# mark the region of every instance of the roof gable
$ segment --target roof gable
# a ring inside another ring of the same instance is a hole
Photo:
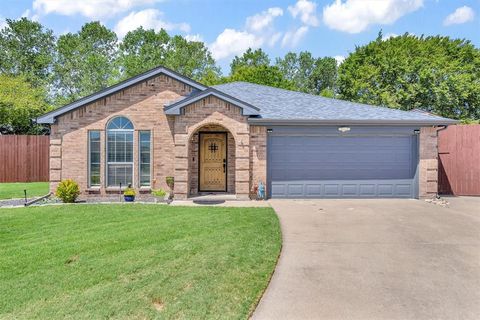
[[[169,105],[165,106],[165,114],[170,115],[181,115],[181,109],[189,105],[207,97],[213,96],[237,106],[241,108],[243,116],[256,116],[260,115],[260,109],[235,97],[229,95],[213,88],[210,88],[206,90],[198,93],[189,97],[173,103]]]
[[[142,82],[158,76],[162,74],[170,77],[178,81],[188,85],[198,90],[205,90],[209,88],[193,80],[165,67],[158,67],[131,78],[109,87],[83,98],[45,114],[37,118],[35,122],[40,123],[51,124],[55,122],[55,118],[61,115],[106,97],[114,94],[129,87],[133,86]]]

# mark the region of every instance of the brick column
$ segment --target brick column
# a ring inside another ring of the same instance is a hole
[[[438,159],[437,136],[437,128],[433,127],[425,127],[420,129],[419,144],[419,198],[431,198],[436,196],[438,191]]]
[[[249,193],[250,177],[249,173],[250,165],[250,161],[249,152],[250,154],[249,138],[248,127],[246,132],[238,132],[237,137],[235,155],[236,160],[235,163],[235,191],[237,199],[246,200],[249,198]]]
[[[250,126],[250,189],[260,181],[266,186],[267,172],[267,131],[265,126]]]
[[[61,138],[57,139],[52,139],[51,137],[50,142],[50,158],[49,169],[50,191],[54,193],[58,185],[62,178],[61,172],[62,170],[62,145],[61,147],[62,142]]]
[[[174,195],[175,199],[186,199],[188,195],[188,136],[186,133],[175,133],[175,157],[174,176],[174,180],[175,185],[174,190]]]

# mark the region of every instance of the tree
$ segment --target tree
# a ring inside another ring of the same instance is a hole
[[[122,70],[122,78],[129,78],[151,69],[160,65],[165,65],[167,48],[170,38],[167,32],[163,29],[156,33],[153,29],[146,30],[141,27],[127,33],[119,47],[118,65]]]
[[[313,94],[317,94],[328,97],[334,97],[336,92],[336,87],[338,67],[337,63],[335,59],[331,57],[325,57],[316,59],[312,72],[308,80],[308,87]]]
[[[200,81],[209,75],[215,74],[220,75],[220,70],[216,65],[214,60],[210,52],[203,42],[195,41],[188,41],[181,36],[177,35],[170,39],[167,49],[166,62],[166,66],[186,76]]]
[[[328,92],[329,97],[333,91],[334,93],[337,73],[337,67],[335,59],[330,57],[318,58],[314,58],[310,52],[305,51],[298,54],[291,52],[287,53],[283,58],[276,58],[276,64],[284,75],[286,79],[292,81],[295,85],[296,90],[304,92],[318,95],[324,92]]]
[[[119,66],[123,72],[122,77],[127,78],[134,76],[153,68],[161,65],[172,69],[188,77],[201,81],[205,78],[210,82],[212,78],[219,77],[220,73],[219,69],[207,48],[203,42],[188,41],[181,36],[170,37],[166,31],[162,29],[156,33],[153,29],[145,30],[141,27],[128,33],[120,45],[120,51],[118,61]]]
[[[25,77],[4,75],[0,75],[0,134],[38,134],[44,132],[43,126],[32,124],[31,120],[36,117],[49,111],[51,108],[45,101],[46,94],[42,88],[34,87]]]
[[[286,79],[278,67],[265,65],[258,66],[245,66],[237,67],[232,75],[226,78],[224,82],[242,81],[265,85],[292,90],[295,89],[294,83]]]
[[[115,65],[117,50],[117,37],[115,33],[98,22],[91,22],[83,25],[80,31],[74,34],[70,33],[65,34],[59,37],[57,44],[58,57],[55,63],[54,69],[57,91],[57,105],[68,103],[106,87],[118,81],[118,72]]]
[[[358,47],[342,64],[339,69],[338,90],[342,97],[348,100],[380,105],[406,110],[417,108],[432,112],[443,116],[460,119],[470,118],[475,119],[480,119],[480,50],[476,48],[467,40],[453,40],[448,37],[419,37],[406,34],[383,41],[380,36],[374,41],[364,46]]]
[[[258,49],[254,51],[250,48],[245,51],[242,56],[235,56],[230,65],[231,69],[230,75],[235,73],[238,68],[248,66],[253,67],[266,66],[270,66],[270,58],[262,49]]]
[[[283,74],[285,78],[293,82],[295,86],[296,90],[304,92],[311,93],[311,89],[309,86],[310,81],[309,80],[315,65],[315,59],[310,52],[303,51],[298,54],[293,52],[289,52],[282,58],[277,58],[275,64],[280,70]]]
[[[47,86],[51,81],[51,69],[55,53],[55,38],[52,31],[43,27],[40,23],[29,20],[25,17],[18,20],[7,19],[5,28],[0,30],[0,50],[1,54],[0,63],[0,73],[16,76],[22,76],[35,86]]]

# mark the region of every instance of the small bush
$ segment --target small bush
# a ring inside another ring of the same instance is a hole
[[[166,183],[172,191],[174,188],[174,177],[169,176],[167,177],[166,178]]]
[[[61,181],[56,190],[56,196],[62,200],[62,202],[67,203],[74,203],[78,196],[79,196],[80,192],[78,184],[73,180],[71,179],[67,179]]]
[[[167,193],[166,191],[162,189],[157,189],[159,190],[152,190],[151,194],[154,196],[158,197],[163,198],[165,197]]]

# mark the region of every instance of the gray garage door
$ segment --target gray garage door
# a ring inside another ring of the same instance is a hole
[[[416,176],[417,159],[416,144],[417,135],[390,135],[386,134],[366,135],[355,135],[316,135],[312,136],[304,135],[269,135],[269,146],[268,164],[270,187],[270,197],[275,198],[413,198],[417,196]]]

